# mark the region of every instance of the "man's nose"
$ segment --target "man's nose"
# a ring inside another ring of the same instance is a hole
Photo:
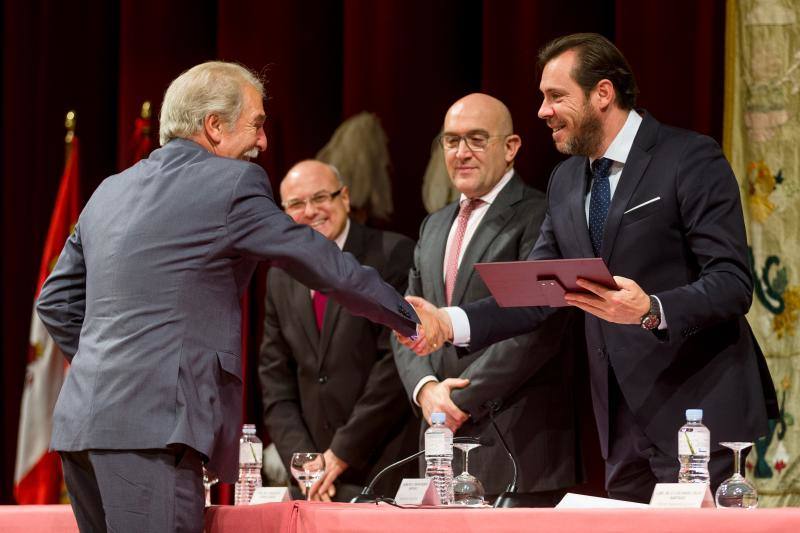
[[[553,115],[552,105],[551,107],[546,101],[543,101],[539,109],[537,114],[539,119],[547,119]]]
[[[268,142],[263,126],[259,128],[257,138],[256,147],[262,152],[266,151],[268,144]]]

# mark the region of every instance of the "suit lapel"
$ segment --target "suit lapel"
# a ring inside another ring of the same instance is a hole
[[[316,325],[316,321],[309,289],[293,279],[289,279],[288,295],[293,311],[297,314],[298,320],[309,341],[310,345],[316,349],[319,343],[320,336]]]
[[[658,127],[658,123],[648,115],[645,115],[632,145],[614,194],[604,228],[603,243],[600,254],[608,265],[610,260],[622,217],[649,164],[651,157],[648,151],[654,144]]]
[[[460,304],[475,272],[474,264],[480,261],[489,246],[496,238],[513,215],[513,210],[509,208],[520,201],[523,195],[523,189],[520,179],[515,173],[512,178],[500,192],[490,206],[473,235],[462,257],[453,293],[452,305]]]
[[[446,305],[444,278],[444,265],[446,246],[448,235],[451,227],[458,213],[458,201],[445,207],[439,222],[430,228],[430,237],[426,237],[426,241],[434,243],[432,249],[426,260],[430,262],[430,268],[426,268],[423,272],[427,271],[432,273],[433,277],[431,283],[434,289],[434,296],[432,303],[438,306],[442,306]]]
[[[586,170],[588,163],[587,158],[573,159],[576,168],[571,173],[574,182],[572,187],[570,187],[570,194],[568,202],[568,207],[574,229],[574,233],[580,252],[580,257],[594,257],[594,253],[591,242],[589,233],[585,207],[586,196],[588,185],[588,178]]]
[[[321,366],[327,354],[331,339],[336,330],[336,326],[342,311],[341,305],[330,297],[327,302],[322,328],[319,337],[319,365]],[[356,223],[351,221],[349,231],[342,251],[352,253],[359,262],[363,263],[366,250],[364,241],[365,235],[362,227]]]

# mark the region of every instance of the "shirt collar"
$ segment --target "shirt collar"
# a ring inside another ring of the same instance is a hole
[[[347,237],[349,233],[350,223],[349,216],[346,221],[346,224],[342,232],[335,238],[334,242],[336,243],[340,250],[343,250]]]
[[[509,182],[513,175],[514,171],[513,167],[507,171],[496,185],[486,194],[480,197],[486,205],[490,205],[496,198],[505,185]],[[462,193],[459,199],[459,203],[463,202],[467,197]]]
[[[631,109],[623,126],[609,146],[603,156],[613,161],[624,165],[630,152],[634,140],[642,121],[642,117],[635,111]],[[590,159],[590,163],[595,160]]]

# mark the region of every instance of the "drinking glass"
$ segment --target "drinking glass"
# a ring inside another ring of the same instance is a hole
[[[734,454],[734,472],[732,476],[723,482],[716,491],[715,498],[717,507],[732,508],[756,508],[758,504],[757,493],[756,489],[741,473],[741,451],[753,445],[753,442],[720,442],[719,444],[732,450]]]
[[[305,486],[306,499],[309,498],[310,487],[323,476],[325,469],[325,461],[322,453],[314,452],[297,452],[292,455],[290,466],[291,472],[293,476],[297,481]]]
[[[204,464],[202,471],[203,475],[203,483],[205,491],[205,506],[207,507],[211,506],[211,487],[219,481],[217,476],[214,472],[207,469]]]
[[[464,471],[453,479],[454,503],[461,505],[479,506],[484,504],[484,488],[480,480],[468,472],[468,465],[469,451],[481,445],[477,443],[454,443],[453,446],[461,450],[464,454]]]

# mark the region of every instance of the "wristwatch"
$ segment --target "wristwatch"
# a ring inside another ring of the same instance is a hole
[[[641,327],[647,330],[653,330],[657,329],[661,322],[661,310],[658,301],[654,296],[650,295],[650,310],[642,316],[640,320]]]

